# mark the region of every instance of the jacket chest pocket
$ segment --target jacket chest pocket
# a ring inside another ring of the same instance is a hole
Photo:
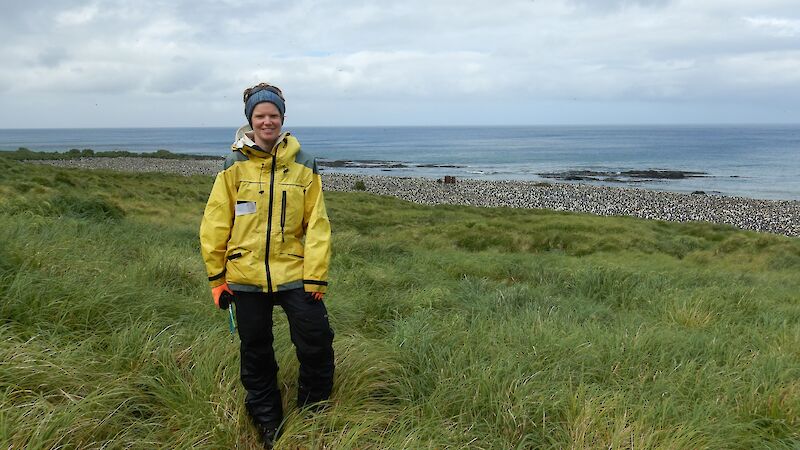
[[[244,180],[239,183],[236,194],[236,199],[237,203],[254,202],[261,200],[262,183],[251,181],[244,181]]]
[[[240,245],[250,244],[258,238],[261,226],[259,220],[259,210],[264,206],[260,204],[264,201],[259,194],[259,184],[255,182],[241,181],[236,193],[236,203],[234,206],[234,218],[230,241]]]
[[[280,197],[280,226],[282,238],[285,242],[287,236],[292,236],[297,239],[301,238],[303,234],[302,226],[304,213],[304,207],[305,187],[299,184],[283,183],[278,183],[278,193]]]

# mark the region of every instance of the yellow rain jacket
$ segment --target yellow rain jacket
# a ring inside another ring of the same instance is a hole
[[[233,291],[272,292],[301,288],[308,292],[326,292],[330,256],[330,226],[324,203],[321,181],[314,158],[301,150],[298,140],[287,132],[283,133],[269,153],[261,149],[253,142],[249,126],[244,126],[238,130],[231,154],[226,158],[223,170],[217,175],[206,206],[200,229],[201,249],[211,287],[216,287],[226,282]]]

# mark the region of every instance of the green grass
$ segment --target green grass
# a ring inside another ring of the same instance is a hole
[[[709,448],[798,448],[800,438],[800,240],[702,223],[683,224],[532,210],[446,206],[426,207],[368,193],[328,193],[326,197],[334,233],[334,255],[327,303],[334,328],[337,371],[331,407],[317,416],[295,410],[297,364],[282,313],[276,311],[275,344],[287,414],[278,448]],[[198,248],[197,228],[213,178],[71,170],[0,160],[0,448],[250,448],[258,445],[242,404],[243,392],[238,380],[238,344],[230,341],[225,314],[213,309]]]

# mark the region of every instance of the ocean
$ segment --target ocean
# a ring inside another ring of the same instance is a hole
[[[304,149],[320,158],[324,171],[361,174],[440,178],[444,176],[496,180],[529,180],[551,182],[578,182],[599,185],[633,187],[680,192],[702,192],[765,199],[800,200],[800,125],[694,126],[525,126],[489,127],[285,127],[300,140]],[[221,156],[228,152],[236,127],[207,128],[37,129],[0,129],[0,149],[13,150],[22,147],[43,151],[62,151],[90,148],[96,151],[121,150],[148,152],[164,149],[174,152]]]

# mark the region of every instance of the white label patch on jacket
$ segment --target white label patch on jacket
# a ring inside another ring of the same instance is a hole
[[[237,203],[235,207],[235,216],[239,216],[243,215],[252,214],[256,212],[256,202],[244,202],[242,203]]]

